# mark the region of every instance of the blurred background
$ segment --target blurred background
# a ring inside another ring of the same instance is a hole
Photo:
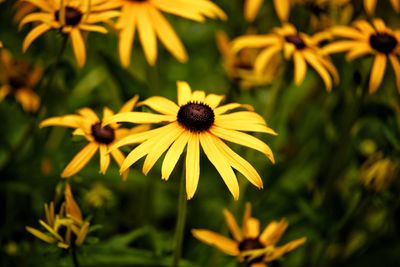
[[[216,36],[225,35],[230,39],[249,33],[269,33],[273,27],[281,26],[272,1],[265,1],[253,23],[244,19],[244,0],[214,0],[228,15],[228,21],[209,20],[201,24],[173,16],[166,15],[187,49],[189,60],[184,64],[178,62],[160,45],[156,66],[152,67],[147,64],[140,44],[135,41],[130,68],[122,68],[117,53],[117,34],[111,30],[108,35],[90,34],[86,38],[87,62],[83,68],[77,68],[70,45],[57,65],[56,75],[51,75],[63,37],[53,30],[35,41],[26,53],[22,53],[22,41],[32,26],[17,29],[15,1],[4,1],[0,5],[0,40],[16,61],[42,69],[42,77],[34,87],[41,100],[40,112],[25,111],[11,94],[0,102],[0,211],[0,266],[73,266],[68,252],[37,239],[25,230],[25,226],[40,227],[37,220],[44,217],[43,204],[52,201],[61,202],[64,182],[59,175],[71,158],[84,146],[85,141],[72,136],[69,129],[54,127],[40,129],[37,124],[44,118],[74,113],[78,108],[89,107],[101,114],[104,105],[117,111],[125,101],[137,94],[143,99],[157,94],[176,101],[176,80],[188,81],[193,88],[226,95],[226,102],[250,103],[255,109],[279,135],[275,137],[259,134],[255,135],[271,146],[277,162],[273,166],[259,152],[233,145],[233,149],[254,165],[264,180],[264,189],[258,191],[239,174],[240,198],[235,202],[216,170],[202,154],[200,182],[195,197],[189,201],[183,253],[183,266],[247,266],[192,237],[190,228],[205,228],[228,235],[222,212],[223,207],[231,210],[240,224],[246,201],[253,203],[253,217],[260,218],[262,228],[270,221],[286,217],[290,224],[281,243],[305,236],[307,243],[268,266],[300,267],[359,266],[400,266],[400,183],[399,179],[400,153],[400,97],[395,85],[394,74],[389,70],[376,94],[366,93],[372,57],[347,62],[342,55],[331,56],[341,76],[341,83],[328,93],[319,77],[311,68],[301,86],[293,85],[293,63],[279,60],[270,67],[264,83],[247,85],[232,73]],[[141,173],[142,161],[132,167],[127,181],[122,181],[116,164],[112,163],[106,175],[99,174],[97,154],[88,165],[70,180],[75,198],[86,218],[90,218],[91,228],[85,243],[79,250],[82,266],[169,266],[172,251],[178,200],[180,168],[176,168],[168,182],[160,180],[160,161],[146,177]],[[302,31],[311,34],[335,24],[348,24],[356,18],[367,18],[362,1],[344,1],[336,6],[330,1],[295,0],[292,7],[289,21]],[[390,28],[400,28],[400,18],[388,1],[380,0],[376,8],[374,17],[383,17]]]

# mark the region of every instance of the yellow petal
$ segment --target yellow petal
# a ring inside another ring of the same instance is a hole
[[[155,114],[143,112],[126,112],[124,113],[120,113],[115,115],[111,117],[106,120],[104,120],[103,125],[107,125],[113,123],[127,122],[139,124],[148,123],[148,124],[153,123],[171,122],[177,120],[176,116]]]
[[[109,166],[110,162],[110,157],[107,150],[107,145],[103,144],[101,144],[99,145],[100,151],[100,173],[104,175],[106,172]]]
[[[225,97],[224,95],[208,94],[205,99],[204,101],[205,103],[206,104],[213,109],[217,107],[224,98]]]
[[[168,180],[182,153],[188,141],[191,134],[189,131],[184,131],[175,141],[168,150],[165,156],[162,167],[162,179],[167,180]]]
[[[65,115],[67,116],[58,117],[54,117],[43,120],[40,124],[40,127],[56,126],[63,127],[78,128],[80,124],[79,124],[82,119],[83,118],[77,115]]]
[[[256,75],[262,75],[265,70],[265,68],[270,62],[273,56],[281,50],[281,46],[279,45],[274,45],[262,51],[257,57],[254,64],[254,70]]]
[[[238,256],[239,254],[238,243],[221,235],[208,230],[202,229],[192,229],[192,233],[194,237],[203,242],[207,244],[215,247],[221,251],[229,255],[234,256]]]
[[[139,37],[148,63],[153,66],[155,63],[157,56],[157,47],[156,36],[154,28],[155,27],[151,21],[150,16],[147,5],[137,5],[138,10],[137,15],[137,21]]]
[[[399,92],[400,94],[400,64],[396,56],[394,55],[389,55],[389,59],[391,63],[395,76],[396,80],[396,85],[397,89]]]
[[[139,98],[139,96],[137,95],[133,97],[123,105],[119,111],[119,113],[128,112],[130,112],[135,106]]]
[[[189,136],[186,155],[186,187],[187,199],[192,199],[197,189],[200,173],[200,147],[199,134],[195,133],[191,133]]]
[[[190,100],[191,95],[192,95],[190,86],[187,82],[183,81],[179,81],[177,82],[178,100],[178,105],[181,106],[187,104]]]
[[[208,133],[200,133],[200,142],[203,149],[207,157],[210,161],[215,167],[223,179],[228,188],[232,194],[235,200],[237,200],[239,196],[239,187],[237,179],[234,173],[227,160],[219,149],[215,144],[216,137]]]
[[[230,165],[245,176],[249,181],[259,189],[263,187],[263,183],[261,178],[257,171],[255,169],[251,164],[236,153],[225,144],[225,143],[218,139],[215,139],[215,143],[222,152],[225,157],[229,162]]]
[[[232,103],[228,104],[218,107],[214,109],[214,113],[215,115],[219,115],[235,109],[241,108],[246,109],[250,111],[254,110],[254,108],[252,106],[244,104],[235,103]]]
[[[230,212],[226,209],[224,209],[223,212],[225,220],[229,230],[233,237],[237,242],[241,242],[243,239],[243,237],[239,227],[234,217],[231,212]]]
[[[130,63],[131,57],[131,53],[134,39],[135,35],[135,30],[137,21],[136,17],[136,13],[133,9],[133,11],[126,14],[125,17],[121,17],[120,20],[125,19],[127,20],[125,27],[119,32],[119,38],[118,49],[120,57],[121,62],[124,67],[128,67]]]
[[[274,221],[270,223],[269,223],[260,236],[259,239],[265,246],[274,245],[278,242],[285,231],[287,229],[288,225],[287,220],[283,219],[278,222]]]
[[[38,238],[48,243],[52,244],[56,242],[56,239],[53,238],[43,233],[38,230],[28,226],[25,229],[33,235]]]
[[[273,253],[264,257],[264,261],[269,262],[279,258],[283,255],[295,249],[306,242],[306,238],[304,237],[296,240],[294,240],[282,246],[276,248],[273,252]]]
[[[51,27],[46,24],[40,24],[40,25],[31,30],[24,39],[22,47],[24,53],[26,51],[33,41],[37,39],[38,37],[51,29]]]
[[[222,139],[226,140],[230,142],[236,143],[240,145],[246,146],[261,152],[262,153],[274,163],[274,159],[272,151],[269,147],[269,146],[260,140],[250,135],[237,131],[225,129],[217,127],[212,127],[210,130],[211,133]]]
[[[235,54],[244,48],[248,47],[253,48],[258,48],[279,44],[280,42],[280,38],[272,34],[268,34],[264,35],[249,35],[240,37],[236,39],[232,42],[232,49]]]
[[[98,144],[91,142],[82,149],[72,160],[66,167],[63,171],[61,175],[62,178],[67,178],[77,173],[78,172],[86,165],[96,152],[98,148]]]
[[[75,220],[79,222],[79,223],[82,222],[82,214],[80,209],[73,196],[71,188],[69,184],[67,183],[65,187],[65,189],[64,193],[66,206],[66,214],[70,216]]]
[[[325,85],[327,90],[330,91],[332,88],[332,80],[328,72],[324,67],[320,61],[317,55],[312,54],[314,53],[308,52],[304,52],[303,54],[305,59],[311,66],[319,75],[322,79]]]
[[[179,108],[175,103],[164,97],[155,96],[147,99],[139,103],[138,106],[140,106],[144,105],[149,107],[154,110],[160,113],[167,115],[177,116],[179,109]]]
[[[290,1],[288,0],[274,0],[274,4],[276,12],[281,21],[287,21],[289,16],[290,8]]]
[[[179,136],[186,129],[184,129],[176,122],[171,124],[171,130],[170,130],[157,138],[156,142],[153,143],[153,147],[150,150],[147,156],[143,165],[143,172],[146,176],[150,170],[161,156],[171,145]]]
[[[186,62],[188,58],[186,51],[181,41],[169,23],[159,11],[155,8],[152,7],[148,9],[152,20],[155,26],[155,31],[160,40],[171,54],[177,59],[181,62]]]
[[[294,63],[294,80],[296,85],[299,86],[303,81],[305,77],[307,69],[307,66],[304,58],[301,52],[295,52],[293,57]]]
[[[78,64],[78,66],[83,67],[83,66],[85,63],[86,59],[86,55],[85,44],[83,38],[79,29],[75,28],[72,31],[71,29],[70,35],[72,42],[73,49],[76,60]]]
[[[246,238],[258,238],[260,231],[260,222],[258,219],[251,217],[247,222],[247,234]]]
[[[248,22],[253,22],[259,11],[264,0],[245,0],[244,13],[245,17]]]
[[[368,15],[370,16],[374,13],[376,5],[376,0],[364,0],[364,7]]]
[[[374,60],[371,71],[370,75],[369,88],[369,93],[375,93],[379,87],[383,79],[385,72],[387,60],[386,55],[381,53],[377,53]]]

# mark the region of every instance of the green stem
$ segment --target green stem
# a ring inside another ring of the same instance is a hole
[[[78,258],[77,251],[75,246],[72,247],[71,255],[73,263],[73,266],[76,267],[80,267],[79,261]]]
[[[187,203],[185,185],[185,168],[183,165],[182,170],[182,174],[180,183],[180,187],[178,205],[178,215],[176,227],[175,232],[175,246],[173,258],[173,267],[177,267],[179,266],[179,262],[182,254],[182,247],[186,220],[187,208]]]

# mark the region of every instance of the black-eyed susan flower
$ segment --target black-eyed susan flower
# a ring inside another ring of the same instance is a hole
[[[64,195],[65,199],[61,205],[57,214],[55,211],[55,206],[53,202],[44,205],[45,211],[45,220],[39,220],[40,225],[48,232],[45,233],[34,228],[27,226],[26,230],[42,241],[52,244],[56,244],[59,248],[68,249],[73,245],[78,246],[82,245],[87,235],[89,229],[90,223],[84,220],[82,216],[81,211],[78,205],[74,200],[70,186],[67,184]]]
[[[377,0],[364,0],[363,3],[364,3],[364,7],[367,13],[367,14],[371,16],[375,11],[376,6],[377,4]],[[395,11],[395,12],[399,13],[400,11],[400,0],[390,0],[390,2],[392,6]]]
[[[369,87],[369,92],[372,93],[376,92],[383,80],[385,73],[387,62],[390,61],[395,75],[397,88],[400,93],[400,64],[398,58],[400,54],[400,31],[396,31],[392,30],[386,26],[383,20],[379,19],[374,19],[372,24],[371,24],[364,20],[355,21],[352,26],[336,26],[331,29],[332,34],[343,39],[331,43],[324,47],[323,50],[327,54],[334,53],[346,52],[346,59],[350,60],[369,55],[373,55],[374,59],[370,74]]]
[[[216,36],[217,46],[222,56],[222,61],[224,69],[228,76],[232,81],[240,86],[240,88],[247,89],[271,83],[276,77],[280,70],[279,66],[281,62],[280,58],[276,55],[270,62],[263,73],[259,74],[253,71],[253,67],[257,54],[257,50],[253,48],[244,49],[236,54],[233,52],[231,43],[226,33],[221,31],[218,31]]]
[[[246,48],[257,48],[261,49],[254,63],[254,70],[256,74],[262,74],[275,55],[283,53],[283,57],[287,60],[293,60],[294,64],[294,81],[296,85],[300,85],[304,80],[307,70],[308,63],[319,75],[322,79],[328,92],[332,89],[332,77],[335,84],[340,80],[335,66],[331,63],[330,59],[323,55],[319,47],[319,43],[331,36],[326,32],[321,32],[311,36],[304,33],[298,32],[294,26],[290,24],[284,24],[282,27],[273,29],[272,33],[260,35],[247,35],[239,37],[233,41],[233,48],[234,52],[238,52]]]
[[[187,53],[181,41],[172,27],[162,13],[163,12],[200,22],[204,21],[206,17],[226,19],[225,13],[217,6],[209,0],[193,0],[189,1],[183,0],[171,0],[167,1],[159,0],[117,0],[122,7],[121,14],[117,22],[116,27],[119,31],[119,53],[122,65],[126,67],[130,64],[132,48],[136,31],[137,31],[147,62],[151,65],[155,64],[157,57],[157,37],[161,42],[172,55],[181,62],[187,61]]]
[[[226,254],[238,257],[239,261],[246,261],[250,267],[265,267],[269,266],[268,264],[278,259],[283,255],[295,249],[301,245],[306,241],[305,237],[299,238],[281,246],[276,246],[288,226],[287,220],[283,219],[279,221],[273,221],[268,224],[262,232],[260,232],[260,221],[251,216],[251,205],[247,202],[242,224],[242,229],[241,231],[233,215],[227,210],[223,211],[226,223],[233,239],[224,236],[218,233],[205,229],[193,229],[192,233],[195,238],[207,244],[215,247]]]
[[[12,94],[22,107],[25,112],[36,112],[40,106],[40,98],[33,90],[36,85],[40,80],[42,76],[42,69],[38,66],[34,66],[23,60],[14,59],[8,50],[4,49],[0,51],[0,102],[4,100],[6,96]]]
[[[151,97],[139,104],[148,107],[162,114],[156,114],[145,112],[137,112],[121,113],[105,120],[105,124],[120,122],[128,122],[140,124],[159,123],[167,123],[167,125],[141,133],[130,135],[117,142],[111,147],[111,151],[125,145],[134,144],[140,144],[131,151],[123,163],[120,171],[123,172],[142,157],[146,156],[143,167],[143,173],[147,174],[164,152],[167,151],[162,165],[162,179],[168,180],[181,155],[186,147],[186,190],[188,200],[193,197],[197,188],[200,174],[200,146],[210,161],[216,168],[236,200],[239,195],[239,187],[237,179],[232,167],[244,175],[255,187],[262,188],[262,179],[253,166],[225,144],[222,139],[258,150],[274,162],[273,153],[267,144],[243,131],[261,132],[276,135],[274,131],[267,126],[263,118],[254,112],[250,106],[235,103],[219,106],[224,96],[212,94],[207,95],[202,91],[196,91],[192,92],[190,86],[185,82],[178,82],[178,104],[159,96]],[[239,108],[247,109],[246,111],[228,112]]]
[[[93,31],[91,32],[107,33],[106,28],[97,24],[118,16],[119,12],[112,9],[116,7],[115,1],[99,0],[59,0],[55,1],[51,0],[27,0],[25,1],[36,6],[40,11],[32,13],[27,15],[21,20],[20,27],[33,22],[38,23],[26,36],[23,43],[23,51],[26,51],[33,41],[43,34],[52,29],[57,30],[66,35],[71,39],[73,51],[78,65],[82,67],[85,63],[86,59],[86,54],[85,43],[82,32]]]
[[[147,127],[140,126],[130,129],[122,128],[117,124],[111,124],[106,126],[102,125],[102,122],[91,108],[81,108],[76,114],[50,118],[41,122],[40,127],[55,126],[68,127],[76,130],[72,133],[75,135],[83,136],[89,143],[79,152],[65,168],[60,177],[67,178],[76,174],[86,165],[98,150],[100,154],[100,173],[105,174],[110,164],[110,155],[107,150],[116,142],[129,133],[141,131],[147,129]],[[124,154],[118,149],[111,151],[111,155],[119,166],[121,166],[125,158]],[[139,97],[134,97],[123,106],[119,112],[127,112],[133,109]],[[103,111],[103,121],[114,115],[114,112],[106,106]],[[124,179],[126,179],[128,172],[124,171],[122,174]]]

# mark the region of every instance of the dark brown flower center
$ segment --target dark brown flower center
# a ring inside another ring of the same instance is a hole
[[[191,131],[196,132],[206,131],[213,125],[215,117],[212,108],[205,104],[201,103],[196,103],[190,102],[180,107],[177,117],[178,121],[182,126]]]
[[[382,53],[387,54],[391,53],[398,43],[397,39],[392,35],[387,33],[376,33],[378,34],[371,35],[369,40],[370,42],[371,47],[378,51]]]
[[[73,7],[71,7],[67,6],[66,8],[65,6],[65,21],[66,25],[71,26],[75,26],[79,24],[81,22],[83,15],[81,11]],[[56,11],[55,14],[55,19],[56,21],[60,21],[60,11]]]
[[[26,86],[26,83],[22,77],[20,77],[10,76],[8,82],[9,84],[13,91],[14,89],[15,91]]]
[[[262,245],[258,238],[247,238],[245,239],[239,243],[238,248],[240,252],[244,252],[246,251],[260,249],[264,248],[263,243]],[[249,264],[260,262],[262,262],[263,258],[263,256],[259,256],[249,261]],[[251,257],[249,256],[244,256],[245,260],[247,260]]]
[[[294,44],[297,49],[302,49],[306,47],[306,45],[304,41],[300,36],[296,34],[297,35],[291,35],[285,36],[285,39],[286,41],[291,43]]]
[[[115,132],[113,128],[107,125],[107,126],[102,127],[100,122],[99,122],[91,126],[92,134],[92,135],[96,141],[96,142],[107,145],[113,142],[115,138]]]

